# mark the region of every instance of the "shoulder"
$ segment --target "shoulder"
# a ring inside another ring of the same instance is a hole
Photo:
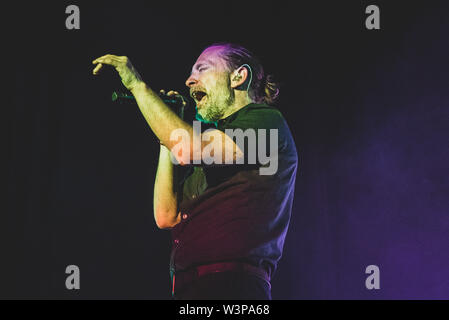
[[[281,117],[282,119],[282,115],[278,108],[264,104],[251,104],[246,107],[242,109],[240,116],[257,116],[264,117],[264,116]]]
[[[278,128],[284,125],[285,121],[280,111],[275,107],[264,104],[251,104],[242,109],[231,124],[233,126],[243,123],[251,124],[257,127],[261,128]]]

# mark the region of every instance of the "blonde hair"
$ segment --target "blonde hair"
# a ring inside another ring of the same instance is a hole
[[[221,49],[220,54],[226,62],[227,66],[231,72],[243,65],[248,65],[252,74],[252,80],[248,89],[248,94],[253,101],[257,103],[265,103],[270,105],[274,104],[279,96],[280,89],[279,88],[279,84],[274,81],[274,76],[265,74],[264,69],[258,58],[253,55],[249,50],[237,44],[231,43],[216,43],[209,46],[208,48],[215,47],[220,47]]]

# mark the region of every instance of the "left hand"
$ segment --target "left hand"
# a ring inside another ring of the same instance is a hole
[[[126,56],[120,56],[112,55],[108,54],[103,56],[96,59],[92,62],[96,66],[92,73],[96,76],[104,65],[110,65],[114,67],[118,72],[121,78],[122,82],[127,89],[131,91],[136,85],[143,82],[141,77],[137,71],[133,66],[130,61]]]

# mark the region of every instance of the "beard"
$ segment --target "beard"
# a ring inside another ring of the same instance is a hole
[[[233,91],[230,86],[230,81],[228,77],[225,81],[219,81],[222,83],[217,83],[214,89],[208,91],[207,99],[198,111],[199,115],[204,119],[211,122],[215,122],[222,119],[227,109],[234,104],[235,100],[235,95]]]

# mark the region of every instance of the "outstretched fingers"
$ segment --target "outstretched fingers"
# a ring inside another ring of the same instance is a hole
[[[97,75],[103,66],[103,65],[104,64],[100,63],[98,64],[97,64],[93,71],[93,74],[96,75]]]
[[[110,65],[114,67],[117,67],[125,62],[126,64],[126,57],[121,57],[113,55],[107,54],[92,61],[92,64],[96,64],[96,66],[93,72],[94,75],[98,74],[101,69],[102,69],[103,65]]]

